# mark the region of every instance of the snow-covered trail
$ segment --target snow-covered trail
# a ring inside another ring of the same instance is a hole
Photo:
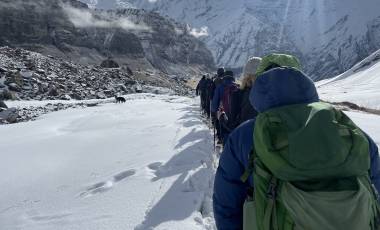
[[[0,229],[18,229],[71,229],[112,229],[135,230],[152,229],[214,229],[211,207],[212,186],[215,169],[215,162],[212,150],[212,137],[210,132],[200,119],[198,102],[192,99],[171,96],[144,95],[123,104],[106,104],[97,107],[82,109],[71,109],[42,116],[36,121],[4,126],[0,126],[0,172]]]
[[[100,106],[82,109],[71,109],[42,116],[36,121],[4,126],[0,126],[0,173],[0,229],[54,230],[94,230],[101,229],[146,230],[150,229],[193,230],[215,229],[211,201],[213,181],[217,160],[212,149],[212,136],[210,131],[201,121],[199,113],[199,101],[193,99],[173,96],[144,94],[128,96],[126,104],[104,104]],[[356,112],[346,112],[350,117],[379,144],[380,140],[380,116]]]

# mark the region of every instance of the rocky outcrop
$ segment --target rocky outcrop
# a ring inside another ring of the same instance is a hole
[[[118,94],[126,94],[139,92],[146,86],[154,86],[165,87],[178,94],[187,95],[192,92],[186,85],[186,76],[178,76],[168,75],[146,71],[136,70],[133,74],[129,74],[127,68],[106,69],[99,66],[85,66],[59,58],[49,57],[33,52],[17,48],[2,47],[0,50],[0,66],[3,70],[1,74],[4,87],[0,88],[0,100],[13,100],[17,99],[28,100],[67,100],[102,99],[112,97]]]

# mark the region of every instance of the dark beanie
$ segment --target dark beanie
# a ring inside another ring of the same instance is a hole
[[[233,71],[227,70],[229,71],[225,71],[224,74],[224,76],[228,76],[233,77],[234,75]]]
[[[223,76],[225,72],[224,68],[218,68],[217,73],[218,76]]]

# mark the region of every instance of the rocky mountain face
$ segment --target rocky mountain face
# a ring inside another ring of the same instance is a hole
[[[131,4],[135,7],[152,10],[171,17],[182,22],[191,24],[193,31],[201,37],[212,51],[218,65],[233,67],[242,67],[250,55],[262,56],[272,52],[284,52],[296,55],[300,58],[304,66],[304,70],[316,80],[334,76],[346,70],[375,51],[380,48],[380,5],[378,0],[359,1],[355,0],[340,0],[336,1],[324,0],[313,0],[309,1],[299,0],[194,0],[161,0],[157,1],[147,0],[111,0],[107,1],[97,0],[92,0],[92,6],[104,8],[121,7],[122,2]]]
[[[87,5],[75,0],[1,0],[0,5],[0,46],[18,47],[38,52],[43,54],[70,60],[84,65],[91,64],[98,64],[110,57],[120,64],[135,71],[147,69],[172,75],[191,75],[214,68],[214,61],[211,53],[203,43],[188,33],[186,27],[171,20],[162,17],[158,14],[135,9],[127,9],[111,11],[91,10]]]
[[[151,86],[164,87],[170,89],[174,92],[184,95],[188,93],[188,88],[185,86],[187,79],[173,76],[165,75],[147,71],[133,71],[127,67],[117,68],[105,68],[98,66],[91,66],[78,64],[64,59],[48,56],[18,48],[1,47],[0,50],[0,100],[14,99],[31,100],[67,100],[74,99],[78,100],[89,99],[103,99],[112,97],[118,94],[136,93],[147,86]]]

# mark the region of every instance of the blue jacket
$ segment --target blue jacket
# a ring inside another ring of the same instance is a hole
[[[253,145],[253,131],[255,119],[246,122],[241,125],[231,133],[227,141],[220,159],[215,179],[213,201],[214,212],[216,223],[218,230],[238,230],[242,229],[243,205],[246,195],[247,189],[253,181],[249,180],[245,183],[241,182],[240,178],[247,167],[249,155]],[[275,107],[293,104],[318,102],[319,98],[313,82],[301,73],[295,70],[286,68],[277,68],[265,73],[256,80],[250,95],[250,100],[257,111],[262,112]],[[370,137],[368,137],[370,145],[371,171],[371,179],[378,191],[380,191],[380,163],[377,146]]]
[[[223,84],[218,85],[216,88],[212,101],[211,112],[213,112],[213,113],[218,111],[219,107],[220,104],[224,93],[224,90],[225,86],[228,86],[235,83],[233,82],[235,81],[233,77],[225,77],[223,81]]]

